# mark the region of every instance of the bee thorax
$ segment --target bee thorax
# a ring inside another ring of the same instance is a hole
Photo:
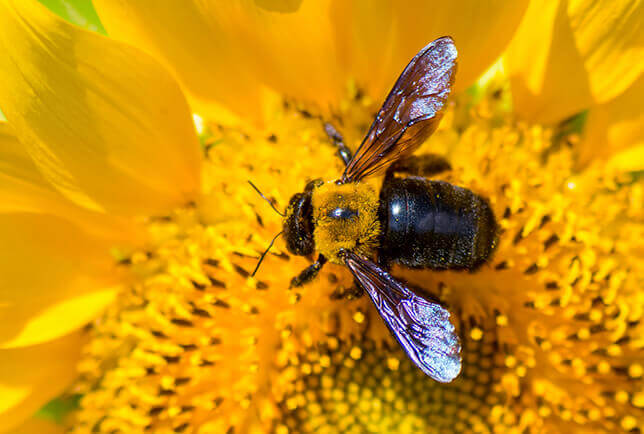
[[[380,226],[378,219],[378,197],[375,191],[368,184],[358,183],[339,184],[332,182],[323,185],[312,192],[314,235],[316,250],[334,263],[342,264],[340,252],[345,249],[370,257],[376,249]]]

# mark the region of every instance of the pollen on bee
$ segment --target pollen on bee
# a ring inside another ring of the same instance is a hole
[[[316,249],[331,262],[342,264],[342,260],[339,256],[339,252],[343,250],[350,250],[363,255],[370,255],[376,246],[380,228],[377,213],[379,201],[376,190],[366,183],[359,183],[337,184],[332,181],[324,184],[313,191],[312,198],[314,213],[313,219],[315,228],[314,235]]]

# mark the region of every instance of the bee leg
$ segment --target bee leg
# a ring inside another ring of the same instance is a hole
[[[338,149],[338,155],[344,162],[345,166],[348,165],[352,158],[352,154],[350,149],[345,145],[342,135],[329,123],[325,123],[324,126],[325,131],[329,137],[331,139]]]
[[[353,285],[349,288],[345,290],[345,298],[349,300],[360,298],[364,293],[364,291],[361,285],[354,279]]]
[[[385,255],[382,251],[379,251],[376,262],[377,262],[378,266],[385,271],[389,272],[391,269],[391,259]]]
[[[333,300],[352,300],[360,298],[363,295],[364,291],[358,282],[354,279],[353,283],[348,288],[343,286],[339,286],[329,297]]]
[[[314,190],[316,188],[324,184],[324,182],[321,178],[317,178],[308,182],[305,187],[305,192],[310,192]]]
[[[387,177],[391,177],[395,173],[404,173],[413,176],[417,176],[430,177],[451,169],[451,165],[444,157],[437,154],[425,154],[421,155],[412,155],[396,162],[389,167],[386,174]]]
[[[291,280],[289,288],[299,287],[311,281],[316,277],[320,270],[327,260],[323,255],[319,255],[317,260],[308,267],[306,268]]]

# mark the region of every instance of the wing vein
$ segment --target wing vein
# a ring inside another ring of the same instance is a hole
[[[352,252],[345,252],[345,263],[355,277],[366,290],[382,318],[413,362],[428,375],[438,381],[445,382],[452,381],[459,373],[461,369],[460,346],[459,340],[449,319],[449,312],[438,304],[430,302],[412,292],[386,272],[369,260]]]
[[[355,182],[381,171],[397,160],[412,153],[435,131],[442,116],[455,76],[457,52],[451,37],[443,37],[432,42],[422,49],[410,62],[399,77],[376,116],[369,130],[352,159],[347,166],[341,178],[341,182]]]

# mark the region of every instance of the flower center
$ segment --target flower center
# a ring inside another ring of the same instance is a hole
[[[509,427],[516,423],[515,415],[502,407],[503,394],[493,386],[504,371],[503,357],[499,357],[498,346],[492,331],[478,341],[471,340],[463,352],[466,368],[458,379],[448,385],[435,382],[418,369],[398,347],[383,346],[371,340],[354,340],[339,344],[335,337],[318,349],[307,353],[299,364],[289,366],[300,372],[291,390],[280,403],[285,416],[275,432],[345,432],[349,433],[416,432],[485,432],[490,426]]]
[[[642,187],[628,179],[618,179],[594,170],[574,174],[572,153],[565,141],[555,140],[551,129],[517,123],[508,115],[495,91],[475,102],[468,94],[456,100],[435,135],[417,152],[435,152],[447,156],[453,168],[436,178],[467,188],[488,199],[501,226],[500,243],[491,261],[475,273],[395,269],[392,273],[444,302],[454,317],[463,345],[463,374],[448,386],[431,381],[406,359],[366,297],[353,297],[353,279],[344,267],[328,263],[314,282],[290,291],[289,281],[310,263],[306,258],[289,255],[279,240],[254,278],[250,276],[259,256],[282,225],[281,220],[246,183],[249,179],[281,208],[313,178],[337,179],[343,167],[319,120],[290,106],[276,111],[265,132],[221,128],[212,124],[204,137],[204,194],[195,204],[147,221],[150,244],[122,261],[134,278],[112,307],[92,325],[92,340],[85,350],[78,391],[84,394],[75,422],[76,430],[110,431],[243,432],[275,430],[312,431],[345,427],[347,432],[386,432],[397,426],[413,430],[448,429],[485,432],[512,426],[541,430],[637,428],[640,422],[621,409],[644,406],[641,362],[632,359],[633,347],[641,344],[640,277],[631,271],[642,267],[637,261],[643,233],[631,222],[642,217]],[[370,122],[374,105],[353,99],[341,113],[346,143],[357,144]]]

